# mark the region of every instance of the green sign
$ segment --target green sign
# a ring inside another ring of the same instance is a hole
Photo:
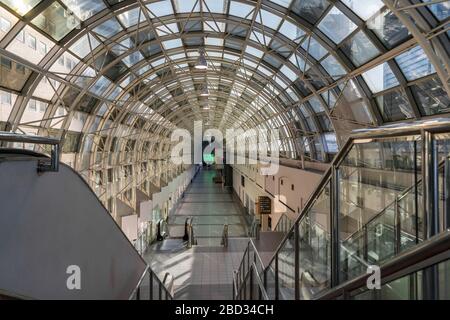
[[[204,162],[208,164],[213,164],[215,161],[215,156],[212,154],[204,154],[203,157]]]

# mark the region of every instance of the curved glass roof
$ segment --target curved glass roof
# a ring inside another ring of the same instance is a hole
[[[170,149],[170,134],[175,127],[192,130],[194,120],[202,120],[206,127],[254,129],[279,128],[281,157],[326,162],[336,153],[352,129],[445,114],[449,114],[449,23],[450,1],[388,0],[257,0],[164,0],[160,1],[126,0],[0,0],[0,44],[1,66],[0,89],[0,130],[54,136],[62,140],[64,154],[62,159],[84,173],[128,163],[136,164],[150,158],[163,159]],[[202,71],[194,68],[200,49],[205,51],[209,69]],[[210,93],[208,98],[200,96],[206,82]]]

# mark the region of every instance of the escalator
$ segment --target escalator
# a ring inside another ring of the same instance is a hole
[[[450,236],[450,120],[443,119],[426,122],[420,122],[355,132],[336,157],[302,212],[287,233],[285,238],[274,255],[270,264],[263,267],[259,278],[265,279],[264,289],[272,299],[315,299],[324,298],[355,299],[367,297],[384,299],[395,298],[420,299],[449,299],[450,268],[447,260],[450,254],[450,241],[442,241]],[[381,267],[383,289],[367,293],[367,288],[362,280],[367,278],[367,272],[371,266]],[[417,270],[400,282],[395,276],[403,276],[407,270]],[[398,259],[403,263],[400,269],[392,268],[392,262]],[[246,284],[240,284],[237,277],[236,291]],[[341,295],[332,295],[337,289]],[[356,288],[366,295],[356,293]],[[384,276],[390,273],[391,279]],[[358,289],[356,283],[362,285]]]
[[[0,148],[0,297],[11,299],[126,299],[139,298],[140,289],[146,279],[152,283],[159,283],[148,266],[133,246],[91,189],[81,176],[70,167],[59,162],[59,140],[4,133],[0,133],[0,142],[31,143],[51,148],[51,158],[35,152],[23,150]],[[165,288],[160,286],[161,293],[163,297]]]

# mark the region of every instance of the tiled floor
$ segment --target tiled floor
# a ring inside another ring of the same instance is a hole
[[[174,277],[175,299],[232,299],[232,280],[233,270],[237,269],[241,261],[243,253],[247,244],[245,220],[238,206],[229,192],[221,186],[213,183],[214,171],[200,171],[187,191],[183,199],[173,216],[169,217],[169,230],[171,238],[152,246],[145,256],[154,271],[162,278],[166,272],[170,272]],[[180,238],[184,233],[184,224],[187,217],[193,217],[194,232],[198,245],[188,249]],[[230,238],[228,248],[224,248],[220,243],[224,224],[228,224]]]

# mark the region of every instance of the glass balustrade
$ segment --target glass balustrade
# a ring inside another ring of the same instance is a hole
[[[369,267],[376,266],[383,267],[398,258],[414,252],[414,248],[422,244],[430,244],[433,236],[449,232],[450,226],[450,127],[448,122],[432,121],[428,123],[412,124],[404,127],[370,131],[354,135],[332,162],[331,167],[324,175],[322,180],[296,221],[290,222],[285,215],[281,217],[276,230],[286,232],[286,236],[269,265],[257,269],[257,274],[263,279],[265,291],[270,299],[312,299],[324,297],[336,287],[351,283],[366,275]],[[379,292],[360,292],[351,295],[356,298],[399,299],[421,299],[430,295],[423,283],[438,283],[439,297],[449,298],[450,285],[450,264],[446,262],[437,266],[433,272],[426,270],[412,273],[386,283]],[[253,246],[244,257],[242,276],[250,272],[249,262],[257,253]],[[450,242],[447,249],[450,253]]]

